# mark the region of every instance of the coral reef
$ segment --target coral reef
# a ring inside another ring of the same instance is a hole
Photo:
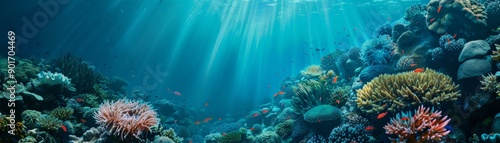
[[[327,141],[323,136],[319,135],[314,135],[310,137],[307,141],[307,143],[326,143]]]
[[[341,122],[342,113],[341,110],[334,106],[328,105],[318,105],[320,106],[316,106],[304,113],[304,120],[310,123],[323,122],[330,121],[337,122],[334,124],[339,125]]]
[[[404,15],[403,19],[409,22],[408,28],[412,31],[418,31],[424,29],[426,25],[425,20],[425,15],[427,14],[426,7],[424,4],[413,4],[413,5],[407,8]],[[400,36],[396,37],[394,36],[395,39],[398,39],[399,37]]]
[[[392,25],[390,23],[386,23],[382,25],[381,25],[377,28],[375,30],[373,34],[373,38],[374,36],[375,38],[379,36],[386,35],[392,36]]]
[[[93,108],[99,107],[99,104],[100,98],[93,94],[83,93],[85,94],[79,94],[78,97],[81,97],[79,98],[83,100],[79,100],[84,103],[82,104]]]
[[[341,107],[345,105],[349,99],[349,94],[351,90],[351,86],[341,86],[343,87],[338,87],[332,90],[334,91],[330,94],[329,103],[331,105],[333,105],[340,108]]]
[[[297,84],[297,86],[293,88],[294,92],[296,96],[292,97],[292,108],[298,113],[304,114],[306,112],[310,109],[316,106],[324,104],[328,104],[328,100],[329,94],[324,85],[317,81],[313,80],[306,80],[302,82]],[[324,100],[319,100],[321,99],[326,99]]]
[[[417,143],[425,141],[440,141],[442,138],[450,133],[450,130],[448,130],[444,127],[452,120],[445,116],[441,115],[441,111],[434,111],[429,108],[423,107],[425,106],[420,106],[415,112],[413,116],[409,113],[405,113],[403,112],[396,115],[397,116],[391,119],[390,123],[383,127],[386,131],[386,134],[395,135],[398,137],[396,138],[389,138],[394,142],[400,142]]]
[[[500,49],[500,44],[495,44],[496,48],[496,51],[493,51],[493,55],[491,56],[493,60],[498,61],[496,62],[500,62],[500,51],[499,53]]]
[[[397,25],[396,23],[393,27],[392,35],[393,37],[393,41],[391,42],[397,43],[397,41],[403,33],[409,30],[408,27],[403,24],[399,23]]]
[[[413,59],[413,57],[409,56],[402,56],[398,61],[396,64],[396,69],[394,70],[399,71],[406,71],[411,70],[412,67],[414,67],[415,63]]]
[[[167,137],[172,140],[176,143],[181,143],[185,140],[183,138],[179,137],[173,128],[169,128],[169,129],[161,131],[160,135],[166,137]]]
[[[337,58],[335,58],[333,53],[329,54],[321,58],[321,63],[320,65],[321,69],[329,71],[327,70],[337,70],[336,67],[335,63],[336,59]]]
[[[302,69],[301,74],[305,77],[310,78],[319,77],[323,72],[321,68],[321,66],[317,65],[313,65],[309,66],[303,70]]]
[[[281,138],[283,138],[287,136],[290,136],[292,132],[293,125],[295,122],[295,120],[290,119],[288,120],[287,120],[275,126],[276,132]]]
[[[384,65],[372,65],[374,66],[369,66],[363,69],[360,74],[359,77],[360,80],[365,83],[370,82],[372,79],[377,77],[382,74],[387,74],[392,73],[392,70],[390,66]]]
[[[470,24],[475,24],[472,26],[479,27],[486,27],[487,25],[486,21],[487,17],[484,6],[480,3],[475,0],[454,0],[450,2],[449,0],[431,0],[427,6],[427,11],[426,20],[428,23],[428,29],[435,32],[439,34],[445,34],[446,32],[451,33],[458,33],[449,31],[452,24],[461,23],[457,20],[463,18],[468,19]]]
[[[50,86],[57,85],[71,85],[71,79],[70,79],[62,74],[60,73],[53,73],[49,71],[50,72],[41,72],[38,74],[37,75],[38,78],[37,78],[40,83],[41,84]]]
[[[444,53],[443,49],[439,47],[435,47],[437,48],[431,49],[428,50],[428,54],[431,55],[431,60],[435,61],[439,61],[443,59]]]
[[[86,63],[80,58],[78,58],[70,54],[67,54],[55,60],[54,63],[61,73],[65,75],[71,79],[77,90],[76,92],[81,93],[95,93],[93,86],[96,84],[101,83],[104,78],[101,74],[96,72],[93,67],[90,66]]]
[[[392,111],[393,112],[397,110],[425,103],[429,103],[435,105],[441,104],[448,101],[455,101],[460,95],[459,86],[455,84],[449,76],[427,68],[424,72],[416,73],[418,72],[405,72],[392,75],[384,74],[374,79],[363,87],[363,88],[357,91],[357,104],[361,111],[368,113],[377,113],[386,110]]]
[[[68,107],[58,107],[54,109],[49,113],[53,116],[59,119],[60,120],[64,121],[69,119],[74,112],[74,110]]]
[[[55,117],[51,115],[45,115],[38,119],[38,123],[42,129],[46,129],[48,131],[57,131],[62,123],[62,121]]]
[[[281,143],[280,135],[279,137],[278,134],[272,131],[265,131],[255,137],[252,142],[253,143]]]
[[[488,74],[487,76],[482,75],[483,80],[480,81],[480,82],[482,86],[479,88],[486,92],[491,93],[496,93],[499,97],[500,95],[500,85],[497,81],[497,76],[492,74]]]
[[[357,116],[352,119],[348,120],[348,122],[337,127],[336,127],[332,130],[328,139],[331,142],[336,142],[349,143],[353,142],[362,143],[370,142],[369,141],[371,138],[371,131],[365,129],[368,125],[368,121],[367,119],[360,116]]]
[[[464,48],[465,44],[466,44],[465,39],[461,38],[457,40],[455,40],[454,36],[453,36],[449,34],[445,34],[447,35],[442,35],[439,40],[439,43],[442,48],[444,48],[444,50],[449,51],[456,53],[458,53]]]
[[[218,143],[237,143],[241,141],[242,139],[242,134],[240,132],[236,131],[232,132],[231,132],[224,135],[224,134],[218,139]]]
[[[158,123],[157,114],[148,104],[137,101],[129,100],[125,99],[121,99],[112,103],[107,101],[100,105],[99,110],[94,115],[95,120],[96,118],[96,123],[107,128],[112,134],[117,136],[124,140],[128,135],[132,135],[136,138],[140,138],[139,135],[152,131],[150,128]]]
[[[370,40],[363,43],[360,55],[362,61],[367,65],[382,65],[387,64],[390,62],[391,56],[390,54],[393,47],[392,42],[392,40],[389,35],[383,35],[376,38]]]
[[[496,27],[500,26],[500,19],[497,17],[500,17],[500,1],[496,1],[489,3],[486,8],[486,11],[485,11],[490,18],[487,19],[487,23],[490,28],[498,28]]]

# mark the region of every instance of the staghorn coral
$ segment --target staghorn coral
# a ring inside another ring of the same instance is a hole
[[[131,135],[138,139],[141,138],[138,136],[144,133],[151,132],[151,127],[155,125],[159,122],[157,118],[157,113],[152,109],[150,105],[137,101],[129,100],[125,99],[121,99],[112,103],[107,101],[100,105],[99,109],[94,115],[95,120],[96,118],[96,123],[107,128],[109,132],[114,135],[118,136],[123,140],[129,135]]]
[[[63,121],[68,120],[74,112],[74,110],[68,107],[58,107],[54,109],[49,113],[53,116]]]
[[[464,23],[457,20],[463,18],[468,19],[468,23],[472,24],[477,27],[483,27],[487,26],[486,20],[487,16],[485,11],[485,7],[480,3],[474,0],[431,0],[427,6],[427,13],[426,18],[428,29],[435,32],[439,34],[445,34],[446,32],[451,33],[449,30],[452,24],[457,23]]]
[[[22,112],[21,117],[22,115],[23,124],[27,126],[27,127],[31,129],[36,127],[37,121],[42,115],[39,111],[33,110],[26,110]]]
[[[486,92],[491,93],[495,92],[499,97],[500,95],[500,85],[497,81],[497,76],[492,74],[488,74],[487,76],[482,75],[483,79],[484,80],[480,81],[482,87],[479,88]]]
[[[450,133],[450,130],[446,130],[445,126],[449,123],[451,119],[446,116],[442,117],[441,111],[434,111],[429,108],[423,107],[425,106],[420,106],[416,111],[413,116],[409,113],[405,113],[403,112],[396,115],[397,116],[391,119],[390,123],[383,127],[386,131],[386,134],[395,135],[398,137],[396,138],[388,138],[394,142],[419,143],[425,141],[440,141],[442,137],[443,137]]]
[[[289,119],[275,126],[276,132],[281,138],[283,138],[287,136],[290,136],[293,130],[292,129],[293,125],[295,122],[295,120]]]
[[[264,132],[258,135],[254,138],[253,139],[252,143],[281,143],[280,135],[279,137],[278,134],[273,131],[264,131]]]
[[[492,59],[498,62],[500,62],[500,51],[499,53],[500,49],[500,44],[495,44],[496,48],[496,51],[493,51],[493,55],[491,55]]]
[[[295,94],[296,95],[292,97],[292,107],[295,111],[295,112],[304,114],[306,112],[310,109],[316,106],[324,104],[328,104],[328,100],[329,94],[325,87],[320,82],[313,80],[305,80],[305,81],[298,83],[296,87],[292,88]],[[324,99],[326,100],[320,100],[320,98]]]
[[[38,121],[38,123],[42,129],[45,129],[49,131],[57,131],[62,123],[62,121],[55,117],[51,115],[43,115]]]
[[[361,111],[368,113],[377,113],[386,110],[394,112],[396,110],[426,103],[437,105],[441,104],[441,102],[454,101],[460,96],[459,86],[455,84],[449,76],[435,71],[431,69],[426,69],[425,71],[420,73],[414,72],[405,72],[392,75],[386,74],[380,76],[374,79],[363,87],[362,89],[357,90],[357,104]]]

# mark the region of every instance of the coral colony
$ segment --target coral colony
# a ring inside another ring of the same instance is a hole
[[[89,62],[69,54],[50,60],[43,60],[35,58],[16,60],[16,83],[8,79],[11,72],[8,68],[0,68],[1,82],[0,103],[17,103],[15,108],[0,108],[0,142],[42,142],[101,143],[124,142],[183,143],[282,143],[286,142],[329,143],[420,143],[429,142],[472,143],[500,141],[500,84],[498,80],[500,65],[500,1],[452,0],[430,0],[428,4],[416,4],[407,8],[403,17],[395,22],[383,24],[358,48],[354,47],[341,52],[329,53],[317,60],[319,65],[308,65],[296,75],[284,78],[278,88],[267,86],[274,93],[268,96],[269,102],[236,114],[212,114],[205,111],[215,105],[207,101],[198,107],[187,107],[172,98],[159,98],[140,91],[124,92],[128,84],[127,79],[115,76],[111,78],[101,74],[98,69]],[[173,97],[184,97],[188,94],[166,88],[163,94]],[[8,59],[0,59],[0,67],[9,67]]]

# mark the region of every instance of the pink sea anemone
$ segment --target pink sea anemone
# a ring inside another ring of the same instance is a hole
[[[444,127],[449,123],[450,119],[446,116],[442,117],[441,111],[431,111],[431,109],[420,106],[414,115],[412,117],[410,114],[404,113],[399,114],[394,118],[391,119],[390,123],[383,127],[386,131],[386,134],[393,134],[398,136],[398,139],[394,139],[390,138],[393,142],[401,142],[414,143],[426,141],[440,141],[442,137],[444,137],[451,132]]]
[[[125,99],[121,99],[113,103],[106,101],[100,105],[99,110],[94,114],[97,124],[105,127],[108,131],[114,135],[119,136],[123,140],[130,134],[137,138],[143,133],[147,132],[151,132],[150,128],[158,123],[157,115],[156,111],[152,110],[150,105],[137,101],[133,101]]]

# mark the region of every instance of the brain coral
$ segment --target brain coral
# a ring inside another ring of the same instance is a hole
[[[157,114],[151,107],[150,105],[137,101],[131,101],[124,99],[122,99],[112,103],[107,101],[100,105],[99,109],[94,115],[95,120],[96,118],[96,123],[107,128],[110,132],[124,140],[128,135],[132,135],[137,138],[143,133],[147,132],[151,132],[151,127],[155,125],[160,121],[156,118]]]
[[[341,122],[342,112],[337,107],[329,105],[320,105],[311,109],[304,114],[304,120],[308,122],[313,123],[324,121],[334,121],[334,120],[338,121],[338,124],[342,123]]]
[[[450,26],[454,23],[459,24],[457,23],[461,23],[454,19],[464,18],[468,19],[470,23],[474,24],[476,26],[483,26],[483,27],[487,26],[486,20],[487,16],[485,11],[485,7],[480,3],[474,0],[432,0],[428,3],[427,10],[426,20],[428,23],[428,29],[435,32],[439,34],[444,34],[448,31]]]
[[[362,89],[357,90],[357,99],[356,101],[359,108],[366,113],[378,113],[385,110],[394,111],[399,110],[406,107],[410,107],[420,105],[424,103],[439,105],[441,102],[452,101],[456,100],[460,95],[459,86],[455,84],[449,76],[427,68],[424,72],[416,73],[418,72],[406,72],[395,74],[384,74],[374,79],[363,87]]]

